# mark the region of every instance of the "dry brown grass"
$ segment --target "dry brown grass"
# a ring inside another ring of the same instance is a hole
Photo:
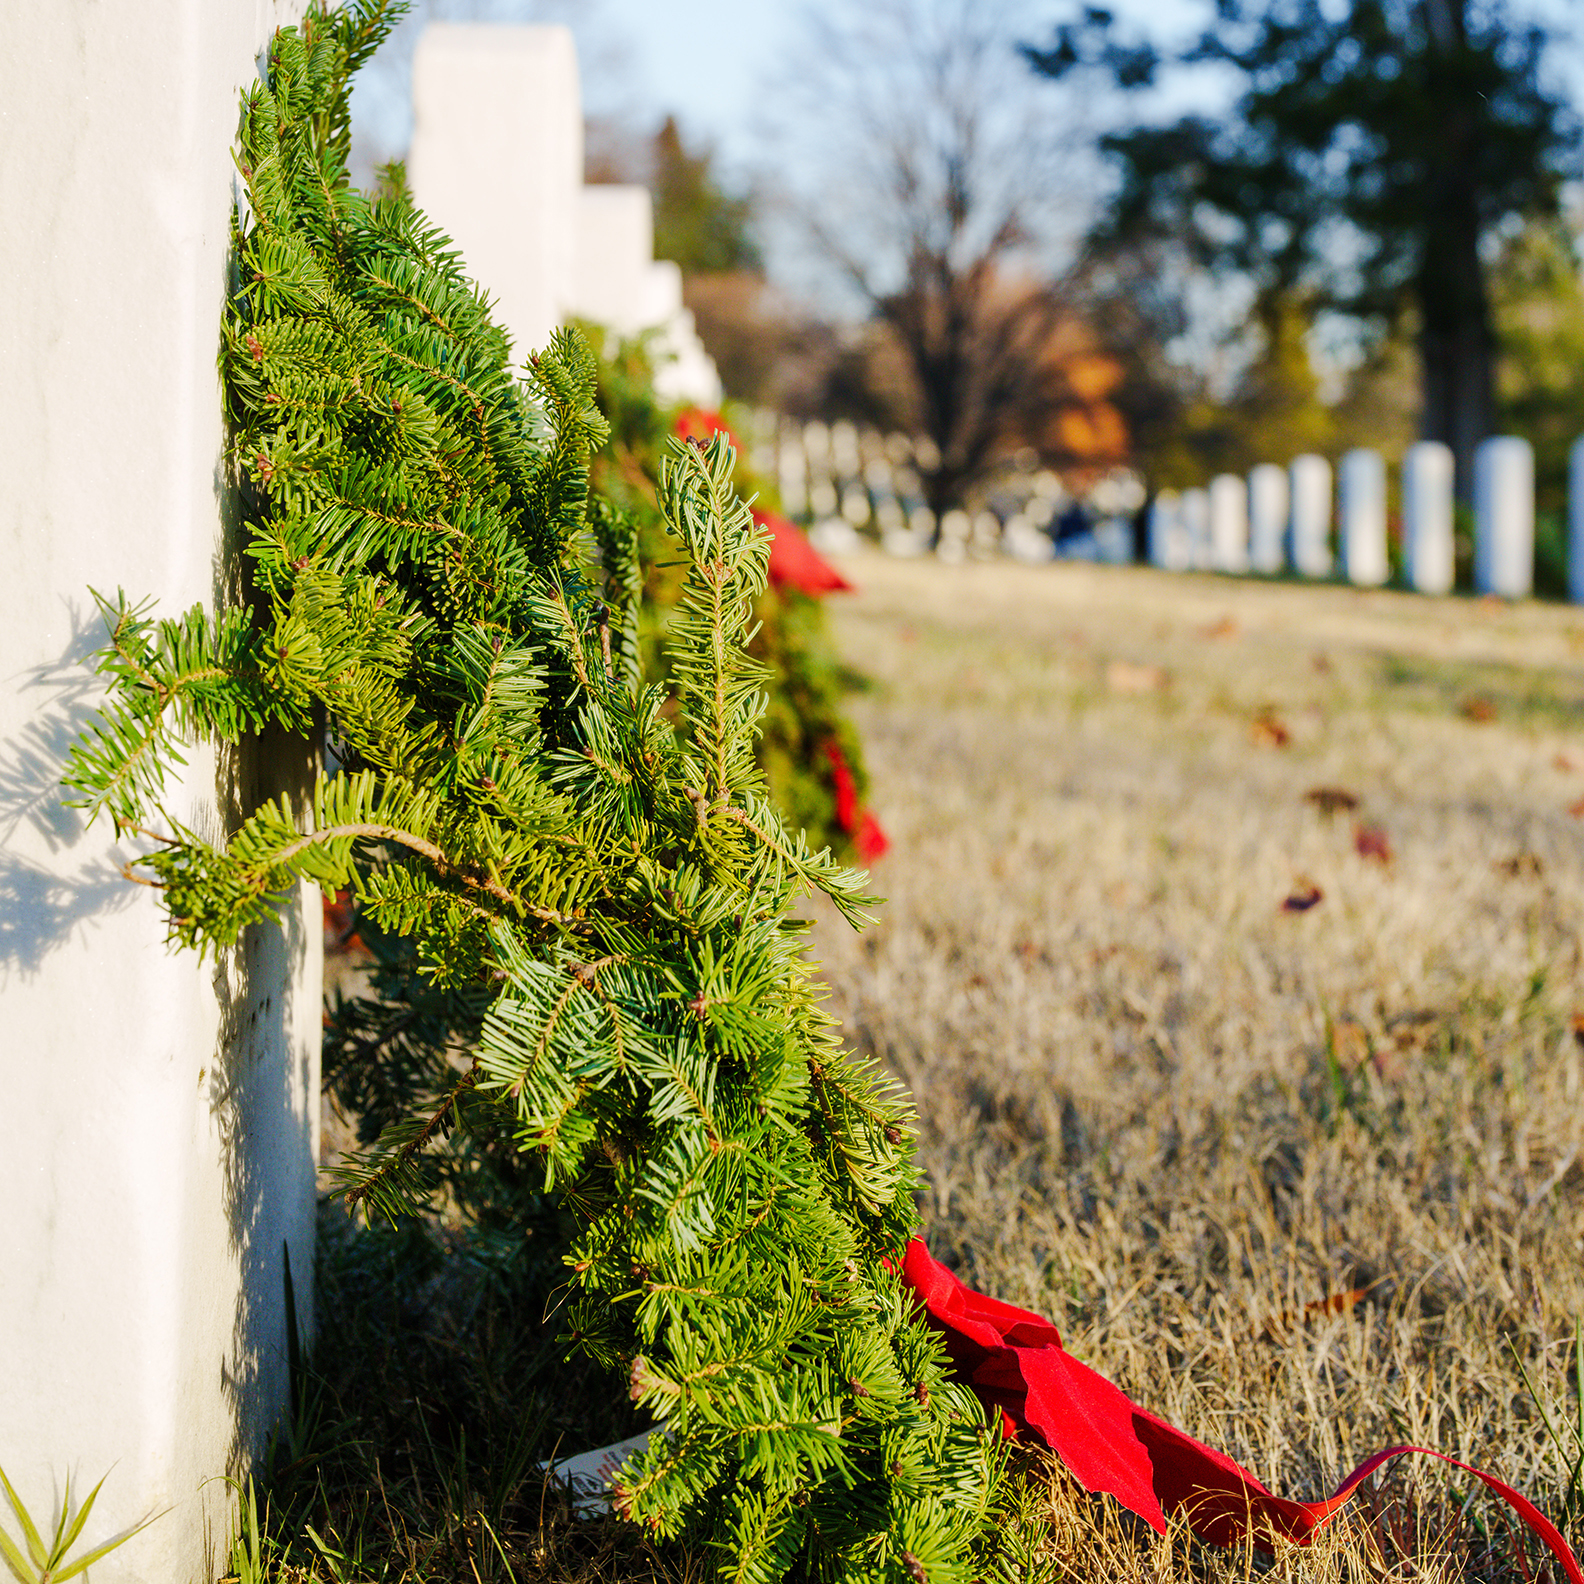
[[[1571,611],[1079,567],[942,566],[868,558],[850,567],[863,592],[830,607],[846,655],[879,683],[856,707],[892,852],[875,877],[888,902],[864,937],[821,917],[817,942],[846,1033],[910,1085],[919,1108],[929,1242],[974,1285],[1052,1316],[1072,1349],[1145,1404],[1235,1455],[1281,1494],[1320,1496],[1373,1448],[1410,1439],[1493,1469],[1559,1512],[1566,1479],[1511,1356],[1514,1348],[1557,1411],[1578,1392],[1563,1345],[1584,1307],[1584,1100],[1573,1016],[1583,1005],[1584,822],[1567,812],[1584,794],[1584,615]],[[1358,1519],[1315,1551],[1278,1558],[1276,1577],[1378,1578],[1406,1550],[1414,1577],[1524,1577],[1493,1508],[1422,1459],[1367,1499]],[[1068,1493],[1052,1509],[1081,1517],[1049,1532],[1065,1578],[1178,1579],[1189,1564],[1183,1542],[1148,1544]],[[1257,1562],[1227,1555],[1192,1565],[1235,1577]],[[1315,788],[1352,792],[1359,807],[1324,809]],[[1369,1293],[1335,1313],[1317,1301],[1362,1287]]]
[[[1567,1471],[1547,1440],[1508,1342],[1556,1411],[1578,1389],[1562,1347],[1584,1305],[1584,1051],[1571,1019],[1584,1008],[1584,614],[1084,568],[944,567],[868,559],[852,568],[863,593],[830,605],[847,657],[879,683],[856,705],[892,850],[875,877],[888,902],[866,936],[821,916],[816,940],[847,1034],[910,1085],[919,1107],[929,1240],[971,1283],[1055,1318],[1071,1347],[1144,1403],[1241,1459],[1281,1494],[1319,1496],[1374,1447],[1415,1440],[1493,1469],[1563,1515]],[[575,1521],[537,1463],[634,1430],[630,1404],[590,1367],[564,1364],[539,1285],[507,1276],[506,1239],[418,1228],[355,1235],[327,1211],[313,1392],[277,1456],[256,1576],[284,1584],[692,1583],[714,1575],[712,1555],[648,1543],[626,1524]],[[1179,1523],[1163,1538],[1076,1487],[1053,1459],[1025,1452],[996,1579],[1093,1584],[1530,1580],[1543,1577],[1499,1509],[1439,1464],[1403,1465],[1306,1550],[1205,1552]],[[1579,1502],[1564,1526],[1584,1541]]]

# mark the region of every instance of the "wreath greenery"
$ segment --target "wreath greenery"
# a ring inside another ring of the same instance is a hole
[[[161,838],[139,865],[161,890],[175,943],[217,953],[274,918],[303,882],[350,889],[417,989],[404,1009],[365,1005],[383,1059],[341,1063],[380,1135],[345,1168],[349,1199],[393,1216],[421,1206],[445,1171],[455,1192],[506,1155],[525,1197],[571,1218],[564,1340],[620,1374],[663,1431],[620,1474],[620,1510],[655,1533],[707,1540],[731,1579],[967,1580],[980,1564],[1003,1456],[975,1396],[949,1378],[942,1344],[909,1303],[895,1268],[914,1223],[913,1140],[907,1101],[842,1049],[824,1010],[793,900],[818,888],[856,925],[866,904],[861,880],[782,822],[755,757],[767,672],[747,652],[769,550],[734,489],[731,445],[673,445],[659,470],[658,507],[686,570],[664,641],[666,683],[650,680],[638,631],[644,573],[634,517],[589,485],[589,459],[606,438],[591,356],[576,332],[561,332],[515,377],[507,339],[449,245],[398,188],[367,198],[347,178],[349,80],[402,14],[394,0],[356,0],[279,33],[242,113],[239,160],[248,199],[234,238],[241,279],[226,312],[222,357],[233,460],[241,480],[252,590],[222,611],[162,619],[122,596],[106,603],[105,713],[76,751],[68,779],[80,804]],[[258,807],[222,845],[173,820],[162,801],[184,741],[234,742],[266,728],[326,734],[339,768],[318,778],[306,824],[282,800]]]

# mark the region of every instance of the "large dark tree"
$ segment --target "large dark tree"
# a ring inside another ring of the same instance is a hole
[[[1122,89],[1147,89],[1171,65],[1214,63],[1235,68],[1244,86],[1225,118],[1194,116],[1112,132],[1101,144],[1120,166],[1121,186],[1089,243],[1099,252],[1169,238],[1206,268],[1245,271],[1266,294],[1303,286],[1321,303],[1380,325],[1414,320],[1422,367],[1422,433],[1452,446],[1462,494],[1469,490],[1474,448],[1493,426],[1495,342],[1481,241],[1510,216],[1550,216],[1580,145],[1579,123],[1544,77],[1548,36],[1537,23],[1520,23],[1504,0],[1351,0],[1339,10],[1314,0],[1217,0],[1214,18],[1187,51],[1169,56],[1144,39],[1121,37],[1110,12],[1093,8],[1056,29],[1049,46],[1025,51],[1037,71],[1056,79],[1081,70],[1104,72]]]

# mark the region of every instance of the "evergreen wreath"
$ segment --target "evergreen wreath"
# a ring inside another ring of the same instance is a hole
[[[836,856],[851,857],[857,850],[853,831],[843,824],[836,763],[845,766],[859,807],[866,799],[868,779],[861,742],[844,709],[846,696],[867,685],[867,677],[843,664],[832,639],[821,598],[773,579],[754,602],[754,632],[748,651],[773,673],[755,747],[772,801],[815,847],[829,845]],[[604,446],[590,460],[594,491],[629,510],[638,520],[644,575],[639,635],[647,671],[663,681],[667,657],[660,641],[683,584],[658,507],[659,473],[671,434],[680,432],[654,390],[650,337],[619,338],[592,324],[583,327],[598,356],[598,402],[612,429]],[[737,491],[772,509],[780,505],[774,481],[753,473],[739,453],[734,479]],[[678,422],[701,419],[718,428],[718,417],[690,408]]]
[[[575,332],[559,332],[516,379],[507,340],[450,246],[397,188],[370,199],[347,181],[349,82],[406,9],[398,0],[356,0],[275,35],[265,83],[244,96],[239,160],[248,200],[233,237],[241,278],[226,313],[221,361],[254,586],[220,613],[157,619],[146,605],[106,600],[108,703],[69,766],[74,801],[127,830],[164,832],[140,866],[160,889],[175,943],[217,953],[277,916],[304,881],[352,890],[375,929],[406,946],[430,997],[422,1105],[403,1104],[348,1170],[347,1196],[372,1212],[410,1213],[434,1185],[428,1146],[447,1136],[505,1139],[572,1219],[565,1341],[622,1374],[663,1430],[619,1476],[619,1510],[656,1534],[708,1541],[727,1579],[964,1581],[984,1564],[1004,1454],[975,1395],[948,1377],[944,1347],[901,1287],[897,1267],[914,1223],[912,1122],[906,1099],[839,1047],[789,905],[813,887],[859,924],[863,881],[784,826],[753,755],[766,675],[747,653],[768,544],[733,490],[730,444],[674,445],[661,471],[658,505],[687,565],[679,607],[665,634],[669,685],[647,680],[637,634],[643,570],[633,517],[588,489],[588,459],[604,438],[592,358]],[[319,777],[304,826],[283,800],[257,808],[222,846],[175,822],[161,801],[184,740],[234,742],[270,726],[308,737],[323,723],[340,770]],[[467,1036],[460,1065],[444,1030]]]

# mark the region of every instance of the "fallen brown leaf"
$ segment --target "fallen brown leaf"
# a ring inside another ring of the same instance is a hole
[[[1382,1042],[1371,1049],[1369,1060],[1376,1074],[1385,1082],[1395,1084],[1406,1076],[1410,1062],[1422,1060],[1434,1044],[1438,1025],[1437,1015],[1432,1011],[1415,1011],[1398,1014],[1387,1020]]]
[[[1466,699],[1461,706],[1461,713],[1469,720],[1475,723],[1486,724],[1495,720],[1497,711],[1493,703],[1487,698],[1477,696]]]
[[[1312,656],[1311,665],[1315,672],[1322,675],[1330,675],[1333,669],[1332,663],[1327,655],[1322,653]]]
[[[1397,1052],[1407,1055],[1423,1056],[1434,1042],[1440,1018],[1434,1010],[1415,1010],[1396,1014],[1387,1020],[1386,1033],[1391,1039]]]
[[[1324,893],[1314,882],[1303,876],[1294,882],[1293,889],[1281,904],[1281,911],[1293,913],[1305,912],[1317,905],[1323,900]]]
[[[1506,859],[1497,861],[1492,865],[1496,871],[1512,878],[1537,877],[1543,873],[1543,863],[1539,856],[1531,852],[1520,852]]]
[[[1584,798],[1581,799],[1569,806],[1567,812],[1575,818],[1584,818]]]
[[[1354,839],[1355,850],[1361,858],[1378,862],[1384,865],[1390,863],[1392,854],[1388,835],[1384,828],[1378,825],[1360,823],[1355,826]]]
[[[1574,761],[1565,753],[1557,753],[1552,760],[1553,767],[1560,772],[1567,773],[1574,771],[1577,767]]]
[[[1322,814],[1329,816],[1345,811],[1351,811],[1357,808],[1360,802],[1358,796],[1343,788],[1322,786],[1314,788],[1304,794],[1305,801],[1313,804]]]
[[[1386,1279],[1382,1277],[1371,1283],[1306,1303],[1296,1310],[1287,1310],[1267,1322],[1261,1335],[1267,1340],[1274,1341],[1282,1340],[1293,1330],[1314,1320],[1348,1312]]]
[[[1256,747],[1283,748],[1290,742],[1291,732],[1271,708],[1266,708],[1250,724],[1250,739]]]
[[[1225,616],[1204,630],[1203,636],[1211,640],[1224,640],[1236,636],[1239,630],[1238,624],[1235,619],[1230,616]]]
[[[1351,1072],[1361,1067],[1371,1054],[1369,1038],[1363,1026],[1352,1018],[1342,1017],[1333,1022],[1330,1031],[1331,1055],[1344,1070]]]
[[[1106,684],[1112,692],[1128,694],[1143,694],[1165,688],[1169,682],[1169,675],[1161,666],[1143,665],[1122,661],[1113,661],[1106,667]]]

